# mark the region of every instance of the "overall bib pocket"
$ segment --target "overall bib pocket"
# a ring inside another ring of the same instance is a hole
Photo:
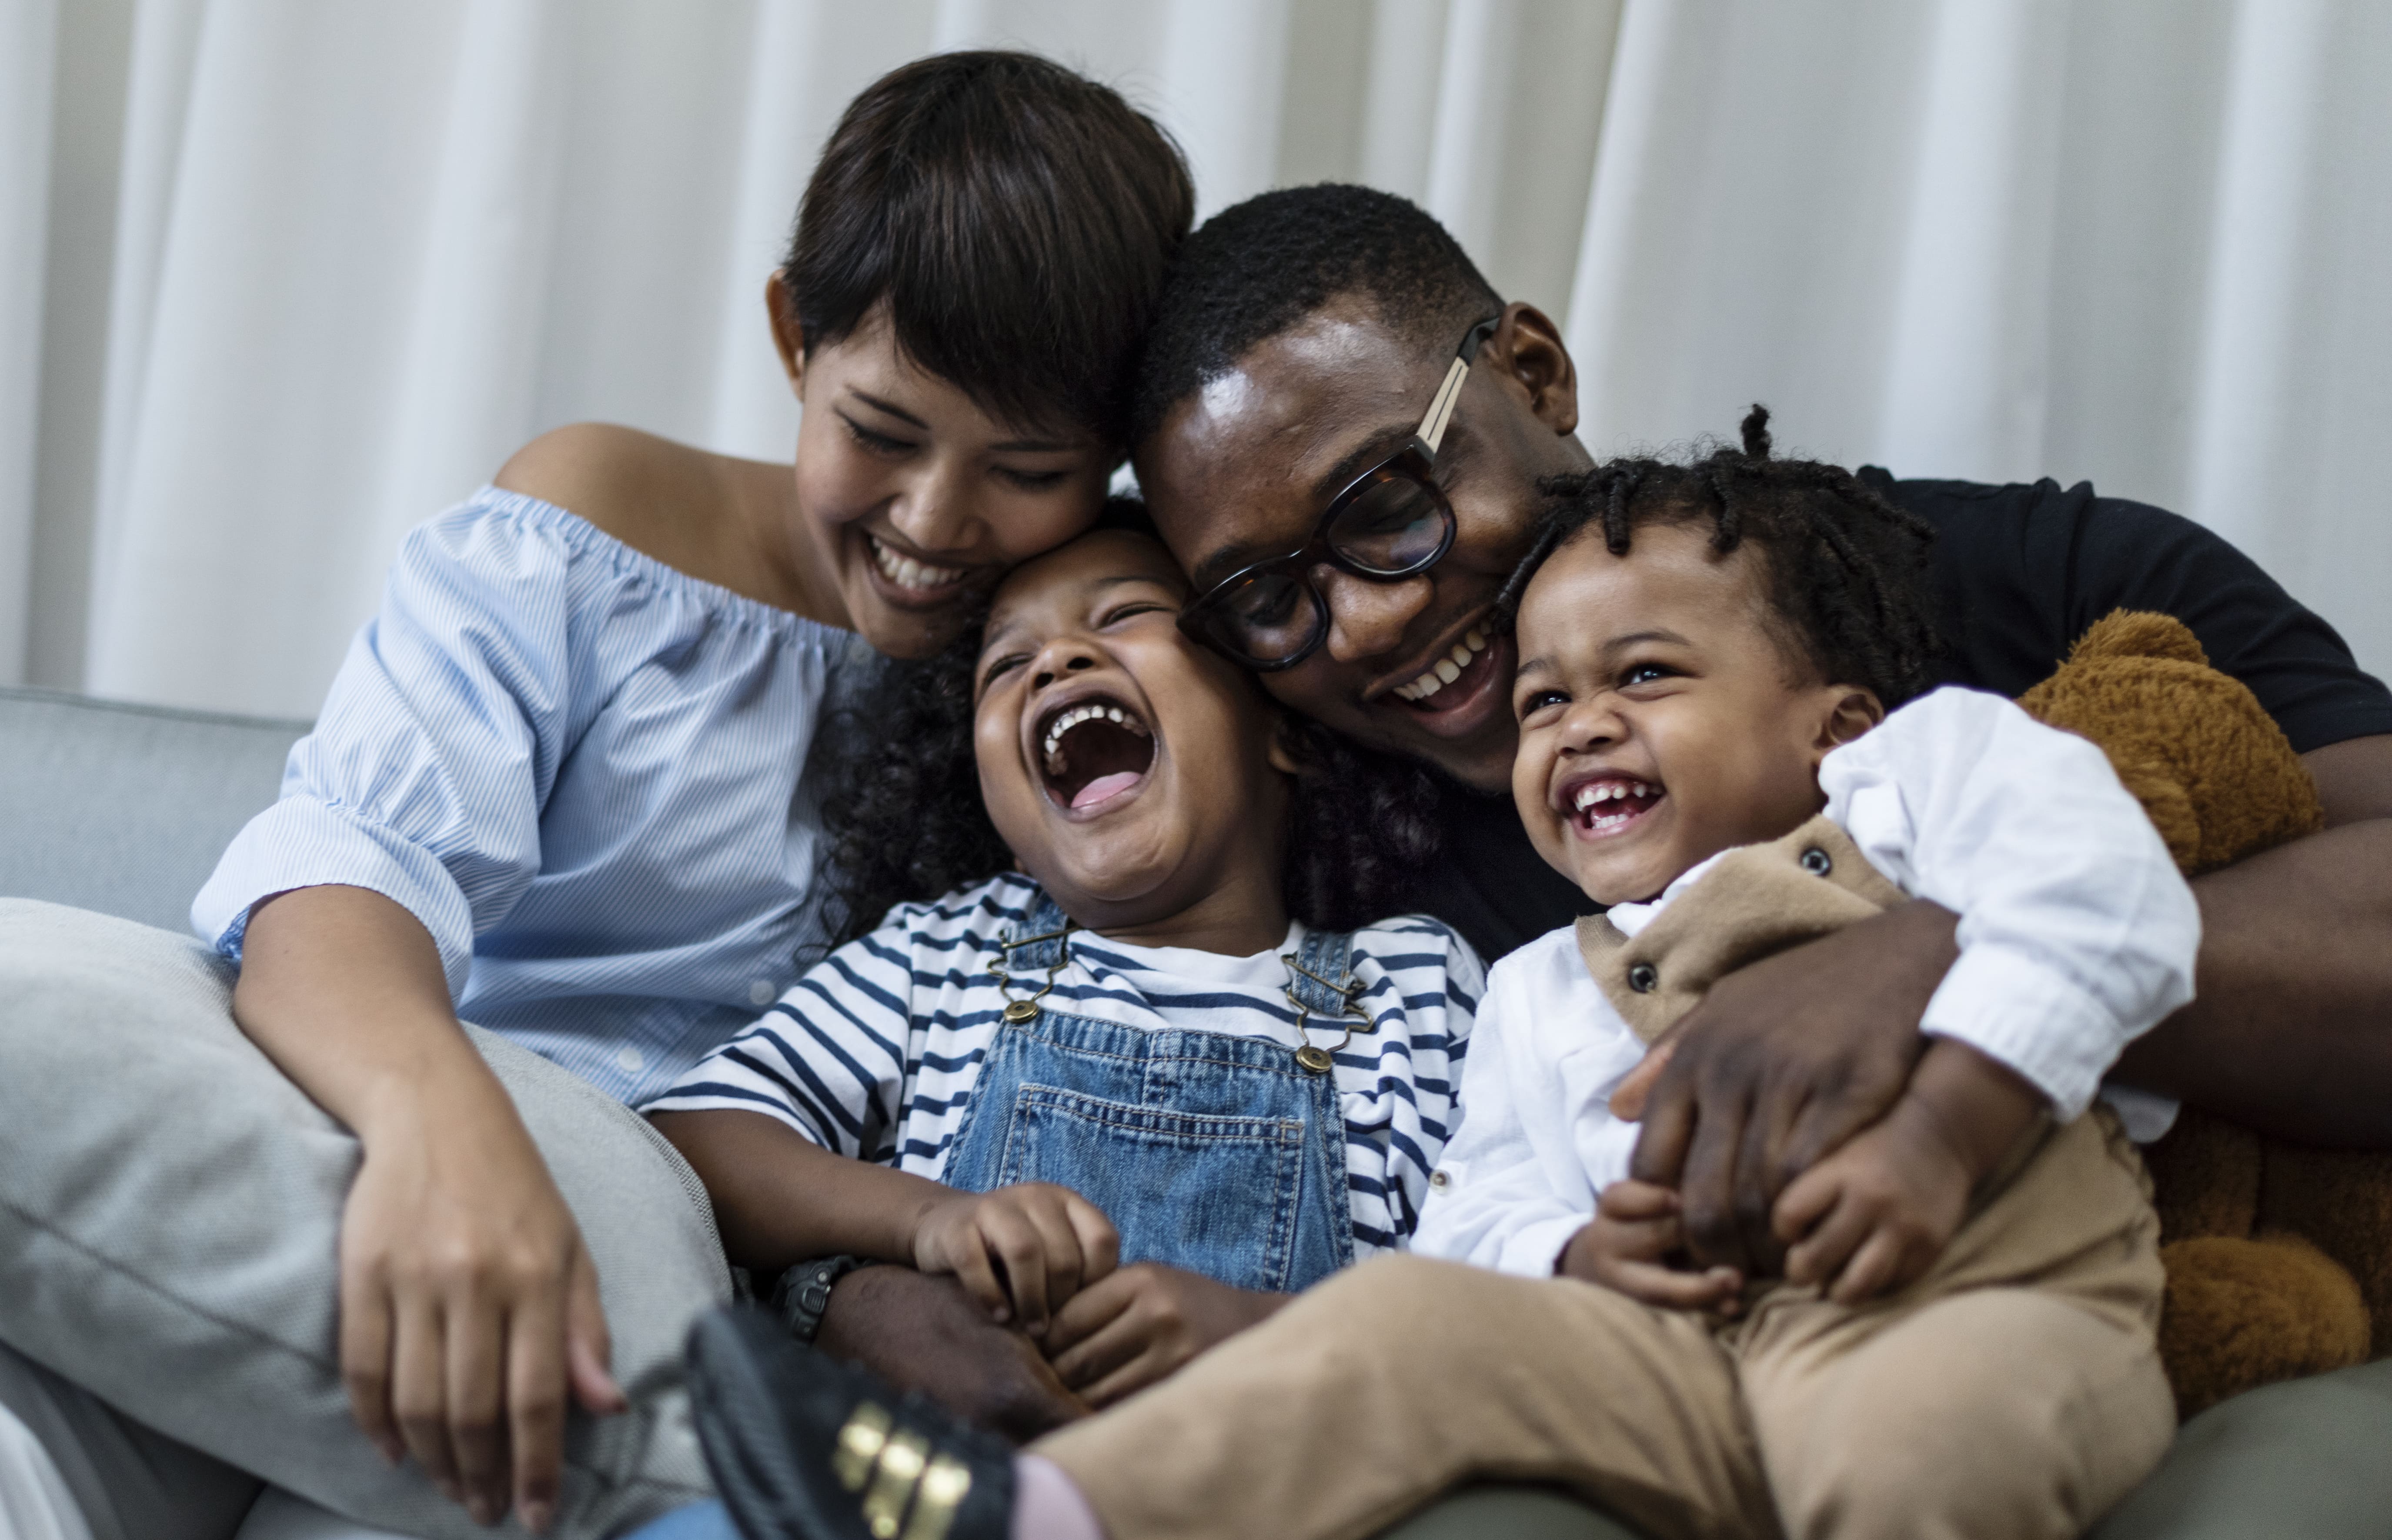
[[[1286,1042],[1175,1028],[1140,1029],[1049,1009],[1042,989],[1034,1005],[1010,1004],[985,1059],[942,1172],[947,1184],[975,1192],[1031,1181],[1069,1187],[1105,1212],[1121,1236],[1122,1262],[1155,1262],[1253,1290],[1298,1291],[1353,1261],[1353,1240],[1342,1111],[1332,1073],[1308,1072]],[[1015,977],[1061,966],[1066,920],[1043,894],[1023,933],[1037,939],[1012,946]],[[1316,936],[1306,941],[1305,965],[1333,978],[1346,966],[1345,936]]]

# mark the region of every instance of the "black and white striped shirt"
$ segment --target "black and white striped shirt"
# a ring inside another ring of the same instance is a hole
[[[931,903],[899,905],[874,933],[838,951],[794,985],[763,1017],[711,1054],[644,1110],[743,1109],[770,1114],[824,1147],[939,1180],[1006,1002],[990,969],[999,934],[1023,927],[1038,889],[1025,877],[1008,874]],[[1345,1132],[1357,1257],[1406,1244],[1455,1116],[1454,1098],[1466,1037],[1483,985],[1483,965],[1468,945],[1439,921],[1413,914],[1380,922],[1353,934],[1350,967],[1377,1030],[1355,1034],[1333,1056]],[[1134,1028],[1194,1029],[1300,1044],[1281,956],[1295,951],[1306,933],[1298,923],[1280,947],[1248,957],[1124,944],[1077,931],[1046,1003],[1075,1015]],[[1316,1029],[1311,1039],[1327,1047],[1334,1039]]]

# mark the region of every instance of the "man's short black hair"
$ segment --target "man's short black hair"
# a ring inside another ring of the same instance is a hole
[[[1256,344],[1291,329],[1342,295],[1369,298],[1387,326],[1427,348],[1452,347],[1472,323],[1502,311],[1502,301],[1455,240],[1434,217],[1405,199],[1362,186],[1323,184],[1265,193],[1216,214],[1184,243],[1147,342],[1130,422],[1133,445],[1153,433],[1175,406],[1220,375]]]
[[[1162,129],[1112,89],[1032,54],[983,50],[930,56],[890,71],[853,99],[832,134],[807,188],[781,273],[809,351],[845,340],[885,300],[898,343],[912,359],[1008,421],[1026,426],[1057,419],[1094,430],[1110,445],[1125,446],[1132,370],[1173,255],[1193,222],[1193,188],[1183,156]]]

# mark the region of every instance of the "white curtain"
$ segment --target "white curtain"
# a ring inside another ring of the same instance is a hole
[[[2372,667],[2392,669],[2391,544],[2373,531],[2377,424],[2392,417],[2392,291],[2380,280],[2392,228],[2392,6],[2363,0],[0,0],[0,677],[138,699],[301,716],[312,713],[400,533],[477,485],[525,438],[562,421],[603,418],[755,457],[786,457],[795,421],[761,323],[760,291],[819,142],[852,92],[892,64],[933,49],[999,43],[1038,48],[1112,81],[1160,115],[1190,150],[1208,212],[1275,184],[1358,178],[1415,197],[1447,221],[1507,294],[1542,302],[1570,331],[1595,451],[1730,431],[1744,402],[1769,400],[1788,444],[1918,474],[2078,479],[2178,508],[2227,532],[2342,628]]]

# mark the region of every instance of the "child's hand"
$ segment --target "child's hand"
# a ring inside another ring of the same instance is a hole
[[[1058,1311],[1043,1345],[1060,1379],[1091,1404],[1100,1408],[1168,1376],[1205,1349],[1272,1314],[1294,1296],[1248,1290],[1162,1264],[1144,1262],[1123,1268],[1075,1295]]]
[[[1792,1283],[1822,1285],[1829,1300],[1854,1305],[1913,1283],[1931,1266],[1964,1219],[1974,1178],[1958,1154],[1914,1097],[1905,1096],[1885,1119],[1865,1130],[1795,1180],[1776,1203],[1772,1221],[1777,1236],[1789,1244],[1785,1273]]]
[[[1771,1214],[1774,1235],[1789,1246],[1785,1273],[1791,1283],[1821,1285],[1838,1303],[1854,1304],[1912,1284],[1931,1267],[1965,1219],[1972,1191],[2033,1127],[2046,1105],[2040,1093],[2008,1068],[1956,1040],[1942,1039],[1923,1055],[1905,1092],[1887,1115],[1814,1164],[1786,1188]]]
[[[1699,1273],[1670,1267],[1665,1259],[1684,1249],[1679,1195],[1670,1188],[1628,1179],[1609,1184],[1600,1195],[1595,1218],[1572,1237],[1555,1268],[1560,1275],[1601,1285],[1653,1307],[1691,1311],[1716,1310],[1732,1315],[1739,1306],[1742,1275],[1734,1268],[1717,1267]]]
[[[1118,1234],[1102,1211],[1068,1188],[1044,1183],[1009,1185],[985,1194],[954,1193],[927,1204],[916,1220],[912,1248],[915,1267],[926,1274],[951,1273],[998,1323],[1015,1322],[1033,1338],[1045,1334],[1052,1308],[1114,1271],[1118,1256]]]

